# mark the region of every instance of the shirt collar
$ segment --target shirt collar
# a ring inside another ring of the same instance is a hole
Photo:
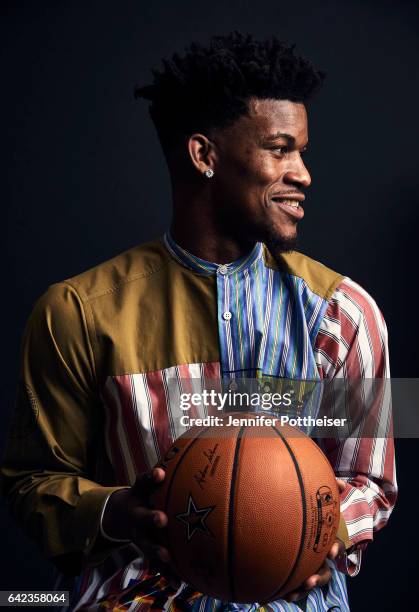
[[[226,264],[220,264],[204,260],[184,249],[174,241],[168,230],[163,237],[165,245],[169,252],[178,262],[197,273],[208,276],[218,273],[225,275],[230,275],[238,272],[250,267],[250,266],[263,256],[263,244],[259,242],[256,243],[250,253],[233,262]]]

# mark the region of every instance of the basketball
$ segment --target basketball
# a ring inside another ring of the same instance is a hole
[[[168,514],[167,540],[165,544],[170,551],[174,571],[186,582],[198,591],[226,602],[248,603],[253,602],[268,603],[299,587],[305,579],[320,568],[335,538],[339,520],[339,494],[334,473],[325,455],[309,437],[292,426],[264,425],[254,426],[235,426],[193,427],[175,441],[159,465],[166,470],[166,478],[156,490],[154,505]],[[252,419],[257,415],[238,413],[236,417]]]

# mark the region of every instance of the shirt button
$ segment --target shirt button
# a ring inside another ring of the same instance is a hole
[[[227,265],[222,265],[218,267],[218,273],[222,275],[226,275],[228,273],[228,269]]]
[[[231,320],[232,316],[232,313],[228,311],[227,311],[223,313],[223,316],[222,314],[224,320],[227,321]]]

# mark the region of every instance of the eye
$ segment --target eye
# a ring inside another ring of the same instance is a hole
[[[272,148],[271,150],[276,154],[279,156],[283,156],[289,152],[289,147],[284,145],[285,146],[277,146]]]

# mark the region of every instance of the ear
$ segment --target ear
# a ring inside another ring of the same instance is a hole
[[[204,135],[199,133],[195,133],[188,139],[188,150],[191,161],[196,170],[202,175],[206,170],[210,169],[214,170],[216,163],[216,157],[215,145]]]

